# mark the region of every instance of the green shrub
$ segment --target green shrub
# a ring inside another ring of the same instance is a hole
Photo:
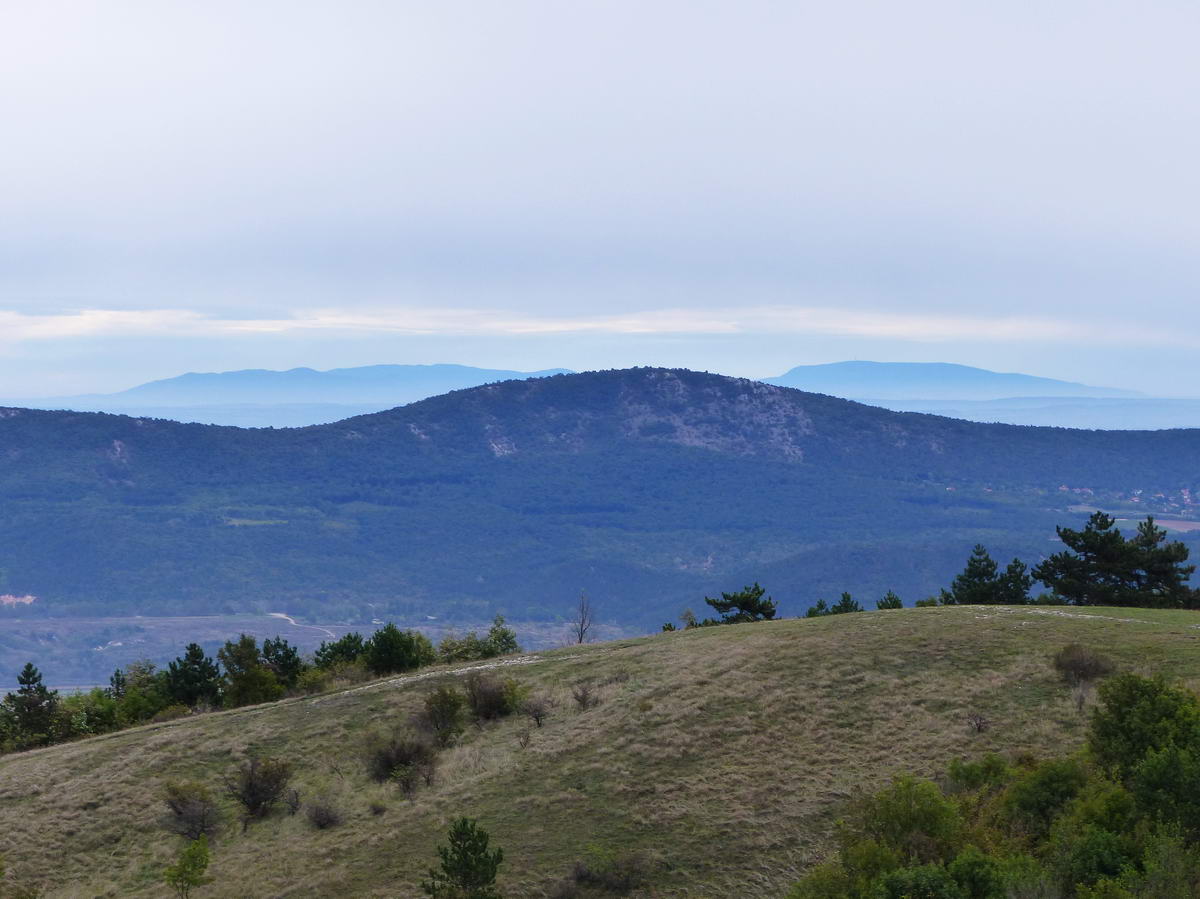
[[[467,702],[474,718],[479,721],[494,720],[511,714],[517,710],[528,691],[512,678],[501,681],[492,676],[478,672],[472,672],[467,678],[465,683]]]
[[[1066,890],[1081,885],[1092,885],[1102,878],[1119,876],[1126,867],[1136,863],[1136,856],[1125,837],[1106,828],[1090,823],[1081,829],[1073,831],[1056,847],[1055,867],[1061,883]]]
[[[998,787],[1009,781],[1012,776],[1012,769],[1004,758],[993,753],[975,761],[955,760],[951,761],[948,767],[948,782],[953,791],[973,791],[986,787],[993,788]]]
[[[391,781],[397,784],[405,794],[410,796],[415,792],[419,781],[432,782],[437,761],[437,751],[433,744],[422,736],[407,734],[396,734],[387,739],[373,738],[369,743],[364,757],[368,775],[378,783]]]
[[[367,668],[376,675],[383,675],[414,670],[425,665],[432,664],[436,659],[436,653],[431,642],[421,633],[409,630],[403,632],[393,624],[389,623],[373,634],[364,647],[363,656]]]
[[[1008,886],[1002,862],[973,845],[965,848],[947,867],[947,871],[967,899],[1008,899]]]
[[[444,686],[437,689],[426,697],[422,710],[418,717],[418,726],[430,734],[437,745],[443,747],[451,745],[464,730],[464,712],[467,700],[463,693],[453,687]]]
[[[1169,686],[1162,677],[1147,678],[1128,673],[1115,675],[1099,686],[1100,706],[1093,711],[1088,741],[1089,749],[1100,765],[1114,769],[1121,778],[1128,777],[1152,750],[1161,750],[1173,745],[1184,747],[1200,746],[1200,703],[1191,691]]]
[[[920,866],[902,868],[885,875],[880,879],[871,899],[969,899],[968,896],[945,868],[939,865],[931,864]]]
[[[162,822],[165,829],[194,841],[202,836],[215,836],[220,826],[221,820],[220,810],[209,788],[198,781],[168,781],[163,788],[163,798],[167,811]]]
[[[944,796],[941,790],[931,782],[903,776],[894,779],[891,786],[874,795],[861,799],[854,804],[852,826],[861,834],[876,840],[882,845],[899,852],[903,860],[920,864],[951,858],[961,836],[962,821],[955,803]]]
[[[1040,836],[1046,832],[1052,819],[1068,801],[1076,796],[1087,782],[1087,771],[1079,760],[1071,758],[1044,761],[1020,776],[1009,788],[1005,801],[1010,818],[1026,827],[1033,833]]]
[[[284,796],[293,774],[292,763],[276,758],[255,756],[249,759],[238,767],[234,773],[225,778],[225,793],[242,806],[244,828],[251,820],[265,818]]]
[[[444,637],[437,647],[437,658],[445,663],[481,660],[522,651],[514,631],[506,626],[504,617],[497,614],[485,638],[481,638],[473,631],[460,638],[451,634]]]
[[[1193,836],[1200,835],[1200,755],[1196,748],[1171,745],[1164,748],[1149,751],[1132,772],[1130,783],[1138,804],[1142,809],[1159,820],[1178,824]]]
[[[571,877],[577,884],[584,884],[616,895],[625,895],[644,885],[648,877],[650,866],[647,856],[642,852],[617,850],[596,846],[588,846],[585,859],[575,862]]]
[[[181,899],[187,899],[192,888],[210,881],[205,875],[209,862],[208,842],[206,836],[202,835],[182,849],[176,863],[165,870],[164,879],[167,884],[172,887]]]

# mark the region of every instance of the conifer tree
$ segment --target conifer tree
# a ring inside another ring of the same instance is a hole
[[[498,869],[503,859],[503,850],[489,851],[489,835],[472,820],[464,817],[453,822],[449,832],[449,845],[437,848],[441,859],[441,869],[429,869],[430,880],[421,884],[424,892],[435,899],[501,899],[494,885]]]
[[[215,662],[205,654],[203,648],[194,642],[185,647],[184,655],[169,663],[166,675],[166,684],[168,693],[173,701],[193,708],[203,702],[216,704],[220,695],[220,672]]]
[[[45,687],[40,671],[29,661],[17,677],[18,688],[15,693],[8,693],[0,705],[0,709],[19,746],[32,746],[45,745],[51,741],[54,717],[58,704],[58,693]]]
[[[773,619],[777,610],[777,605],[771,597],[762,598],[766,590],[756,582],[750,586],[746,586],[740,591],[729,593],[722,592],[720,599],[705,597],[705,602],[722,616],[719,623],[729,624]]]

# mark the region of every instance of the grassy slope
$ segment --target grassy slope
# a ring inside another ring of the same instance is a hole
[[[0,759],[0,849],[17,879],[45,884],[51,896],[165,895],[158,875],[180,843],[156,828],[158,783],[168,777],[200,777],[213,782],[250,748],[294,759],[305,796],[327,790],[347,811],[347,823],[334,831],[312,831],[302,817],[274,817],[242,834],[232,826],[217,839],[211,871],[216,881],[197,895],[248,896],[412,896],[452,816],[477,816],[506,853],[502,881],[511,896],[542,896],[589,844],[647,849],[658,858],[655,896],[775,896],[823,849],[840,804],[858,787],[874,787],[896,771],[937,772],[953,757],[993,750],[1055,754],[1080,744],[1084,722],[1048,667],[1047,655],[1070,640],[1101,648],[1125,667],[1200,682],[1200,618],[1193,613],[1132,610],[1067,610],[966,607],[906,610],[711,629],[546,652],[506,670],[559,700],[557,710],[524,750],[515,739],[524,722],[508,721],[473,731],[445,756],[437,782],[411,802],[366,780],[356,756],[367,732],[402,723],[433,686],[459,676],[463,667],[334,694],[185,720]],[[585,713],[574,709],[569,686],[582,677],[602,682],[603,704]],[[978,711],[994,722],[983,734],[972,733],[964,721]],[[380,816],[368,811],[375,801],[387,804]]]

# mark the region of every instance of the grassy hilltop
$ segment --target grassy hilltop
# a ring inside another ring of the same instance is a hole
[[[159,828],[161,784],[168,779],[203,779],[214,787],[250,750],[293,760],[302,797],[327,796],[346,813],[341,827],[316,831],[302,815],[279,813],[242,831],[232,815],[213,846],[212,882],[195,896],[415,896],[451,818],[475,816],[507,854],[499,879],[507,896],[546,896],[590,847],[644,850],[653,866],[647,896],[780,896],[803,869],[827,850],[833,821],[853,791],[878,787],[899,771],[935,775],[952,759],[992,751],[1057,755],[1082,743],[1086,720],[1049,665],[1049,655],[1070,641],[1098,648],[1127,670],[1166,673],[1190,685],[1200,682],[1200,618],[1188,611],[965,606],[890,611],[710,628],[500,660],[501,671],[557,702],[543,729],[515,717],[468,730],[459,744],[444,753],[434,783],[407,800],[394,787],[369,782],[360,755],[369,734],[403,726],[433,688],[460,679],[473,663],[385,680],[351,690],[191,718],[0,758],[0,848],[13,879],[41,885],[49,896],[164,896],[161,874],[182,843]],[[595,683],[601,703],[580,711],[570,689],[582,679]],[[971,713],[992,722],[982,733],[966,724]],[[532,727],[524,749],[518,733]]]

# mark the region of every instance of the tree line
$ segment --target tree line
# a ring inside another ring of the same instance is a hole
[[[1187,585],[1196,565],[1188,565],[1189,549],[1180,541],[1167,542],[1167,530],[1156,525],[1152,516],[1139,523],[1135,534],[1127,539],[1116,527],[1116,519],[1100,511],[1093,513],[1082,530],[1056,527],[1058,537],[1067,548],[1047,558],[1031,569],[1017,557],[1002,569],[983,544],[976,544],[961,573],[936,595],[915,601],[914,606],[987,604],[1012,605],[1030,604],[1200,609],[1200,591]],[[778,606],[757,582],[734,593],[722,593],[720,599],[705,597],[705,602],[721,615],[699,619],[688,609],[681,616],[685,629],[775,619]],[[820,599],[806,611],[805,618],[864,611],[863,606],[846,591],[835,604]],[[876,602],[876,609],[902,609],[903,601],[891,590]],[[1030,593],[1036,581],[1047,585],[1048,591],[1035,596]],[[678,628],[669,621],[661,629],[672,632]]]
[[[0,700],[0,753],[17,751],[207,711],[279,700],[290,695],[320,692],[335,685],[414,670],[435,663],[488,658],[521,651],[514,632],[499,614],[485,635],[446,636],[436,648],[424,634],[388,623],[365,639],[358,631],[322,644],[309,659],[283,637],[266,638],[260,645],[254,636],[243,634],[220,647],[212,659],[198,643],[189,643],[182,654],[162,669],[149,660],[138,660],[114,671],[108,686],[64,697],[45,685],[42,673],[30,661],[18,675],[18,688]]]

